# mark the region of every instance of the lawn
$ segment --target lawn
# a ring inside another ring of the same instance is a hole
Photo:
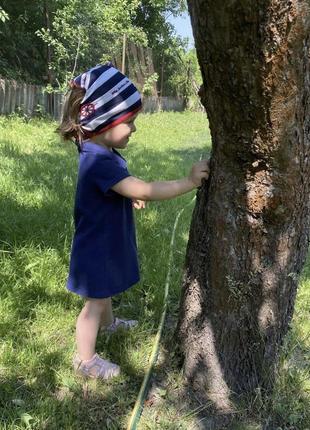
[[[0,118],[0,199],[0,256],[1,260],[0,295],[0,429],[114,430],[125,428],[135,402],[148,362],[161,314],[171,235],[176,214],[195,196],[195,191],[169,201],[148,203],[145,210],[136,212],[137,235],[141,268],[141,282],[121,295],[114,297],[115,315],[139,319],[139,326],[129,333],[119,333],[112,336],[101,335],[98,342],[98,353],[122,366],[122,375],[109,383],[91,381],[87,383],[73,374],[71,364],[74,347],[75,321],[83,302],[79,297],[67,292],[65,287],[73,228],[72,217],[77,165],[77,152],[74,144],[61,142],[54,132],[57,123],[41,120],[26,121],[19,117]],[[192,163],[207,155],[210,149],[210,136],[205,116],[199,112],[143,114],[137,120],[138,131],[133,135],[128,148],[122,152],[127,159],[130,172],[134,175],[149,181],[154,180],[175,179],[187,175]],[[310,426],[308,412],[310,408],[309,389],[309,306],[310,262],[305,268],[300,286],[292,328],[284,345],[275,393],[267,407],[259,403],[247,406],[246,411],[240,411],[240,417],[246,416],[247,424],[237,428],[244,430],[260,429],[263,422],[274,423],[273,430],[304,430]],[[154,380],[166,378],[164,386],[156,391],[155,401],[146,404],[138,429],[194,429],[196,411],[177,400],[182,377],[173,364],[173,348],[169,344],[177,313],[182,269],[193,205],[188,205],[182,215],[176,232],[167,324]],[[169,368],[162,366],[168,360]],[[248,417],[253,411],[253,421]]]

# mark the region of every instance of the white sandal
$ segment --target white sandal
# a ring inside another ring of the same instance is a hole
[[[113,323],[111,324],[107,327],[103,327],[102,326],[101,331],[109,333],[114,333],[119,329],[123,328],[124,329],[130,329],[137,325],[139,321],[135,320],[131,320],[121,319],[117,317],[115,317]]]
[[[120,367],[117,365],[107,360],[102,359],[97,353],[89,360],[81,360],[77,354],[73,359],[73,366],[77,374],[82,376],[91,378],[96,379],[100,378],[106,380],[119,375],[120,373]]]

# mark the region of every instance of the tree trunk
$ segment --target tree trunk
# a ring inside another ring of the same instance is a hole
[[[52,59],[52,50],[50,44],[47,44],[46,53],[46,66],[47,80],[48,84],[52,85],[53,83],[53,78],[50,66]],[[52,28],[51,27],[51,23],[49,5],[47,1],[45,0],[44,2],[44,6],[45,24],[48,31],[51,32]]]
[[[268,390],[272,388],[279,349],[291,322],[298,281],[308,251],[310,215],[309,187],[310,131],[310,6],[308,0],[292,1],[260,0],[227,1],[189,0],[189,6],[198,56],[203,78],[202,101],[207,111],[212,138],[211,173],[209,180],[199,191],[192,221],[185,265],[180,312],[177,333],[184,361],[185,377],[203,398],[211,399],[218,411],[232,411],[232,394],[252,393],[258,387]]]

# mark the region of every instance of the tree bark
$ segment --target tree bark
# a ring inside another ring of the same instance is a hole
[[[235,1],[188,0],[199,61],[203,77],[202,101],[207,111],[212,138],[211,177],[198,193],[191,226],[186,258],[177,334],[184,362],[185,378],[203,398],[211,399],[217,411],[228,412],[233,409],[233,394],[251,393],[259,387],[268,391],[272,388],[279,350],[292,318],[298,280],[307,255],[309,240],[310,208],[309,194],[310,176],[309,170],[310,148],[310,1],[249,0]]]

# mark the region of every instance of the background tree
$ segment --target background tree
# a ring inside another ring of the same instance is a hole
[[[41,83],[47,81],[47,75],[46,71],[47,65],[46,52],[46,48],[43,42],[34,34],[37,29],[46,25],[46,18],[44,10],[44,0],[33,0],[26,1],[14,0],[3,0],[1,3],[2,8],[8,17],[4,22],[0,22],[0,74],[5,77],[16,79],[24,80],[30,83]],[[50,11],[55,7],[55,1],[53,0],[49,1]]]
[[[207,111],[212,137],[211,176],[199,193],[192,221],[186,259],[178,332],[184,363],[185,377],[201,398],[211,400],[217,411],[229,415],[234,409],[234,395],[257,393],[257,389],[267,392],[272,389],[279,350],[292,318],[298,281],[308,251],[310,214],[309,194],[310,176],[309,164],[310,156],[310,11],[308,1],[265,1],[221,2],[190,0],[189,5],[198,57],[203,79],[202,101]]]
[[[49,83],[51,87],[63,90],[73,73],[78,73],[95,64],[120,57],[122,53],[123,35],[127,35],[127,41],[152,49],[155,71],[159,77],[158,88],[163,90],[164,95],[178,95],[187,75],[186,67],[178,58],[186,56],[187,42],[176,35],[173,25],[166,20],[172,15],[177,16],[185,10],[185,1],[178,2],[174,0],[110,0],[103,2],[99,0],[90,0],[86,3],[81,0],[64,0],[12,1],[4,0],[0,16],[0,72],[1,76],[25,81],[29,83]],[[152,77],[146,76],[146,80]]]
[[[45,27],[42,28],[35,33],[52,48],[52,59],[49,66],[54,72],[56,80],[60,88],[66,85],[68,80],[75,74],[96,64],[104,62],[121,53],[124,33],[132,40],[138,43],[146,44],[146,38],[142,29],[132,25],[131,20],[139,2],[135,0],[117,0],[103,3],[99,0],[90,0],[87,5],[81,0],[68,0],[55,11],[50,29]]]
[[[183,0],[180,2],[173,0],[142,0],[138,6],[134,20],[135,24],[144,30],[148,41],[148,46],[152,48],[155,69],[159,76],[158,83],[158,90],[161,96],[179,95],[180,91],[177,80],[182,81],[186,80],[186,68],[184,64],[180,62],[180,58],[185,56],[187,49],[187,41],[176,35],[174,27],[167,19],[171,16],[178,16],[186,11],[186,2]]]

